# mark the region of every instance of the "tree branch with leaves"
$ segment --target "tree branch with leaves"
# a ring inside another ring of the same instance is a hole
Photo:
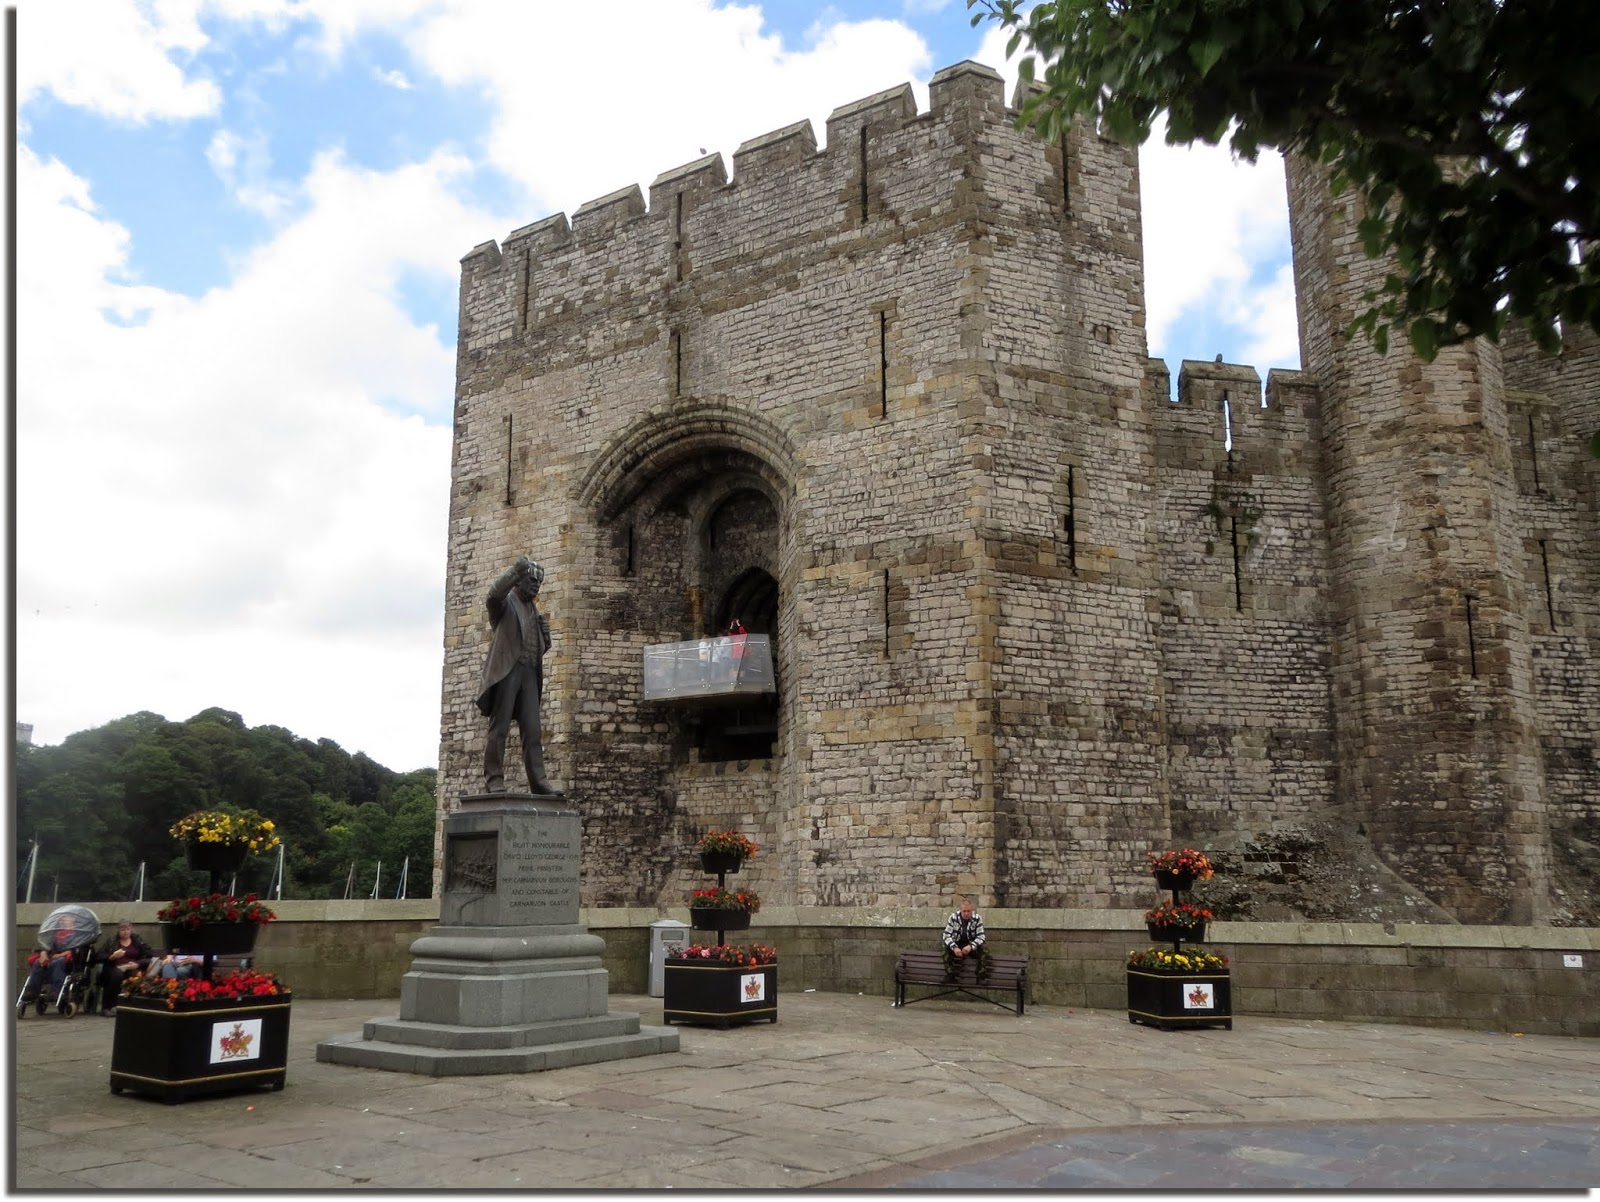
[[[1020,78],[1033,86],[1023,101],[1019,122],[1053,141],[1074,118],[1089,116],[1107,136],[1137,146],[1165,113],[1169,144],[1227,143],[1238,156],[1253,162],[1263,146],[1305,156],[1328,167],[1335,191],[1352,190],[1365,202],[1360,232],[1366,254],[1389,260],[1389,274],[1355,322],[1383,351],[1393,330],[1428,361],[1443,347],[1481,336],[1498,340],[1509,318],[1522,321],[1541,348],[1559,350],[1562,327],[1600,330],[1600,121],[1600,6],[1557,0],[1048,0],[1027,9],[1023,0],[967,0],[974,27],[988,20],[1012,31],[1008,56],[1021,49]]]

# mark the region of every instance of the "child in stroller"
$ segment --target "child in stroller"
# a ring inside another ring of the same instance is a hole
[[[30,1003],[41,1016],[52,1006],[63,1016],[72,1017],[91,1000],[89,996],[98,986],[94,945],[100,934],[99,920],[92,910],[82,906],[66,905],[52,911],[40,926],[37,936],[39,950],[29,957],[30,971],[16,1004],[18,1019],[24,1017]]]

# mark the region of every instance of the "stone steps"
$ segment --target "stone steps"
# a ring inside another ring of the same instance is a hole
[[[490,1027],[473,1027],[400,1019],[376,1019],[363,1024],[363,1038],[388,1043],[432,1047],[449,1050],[483,1050],[530,1047],[554,1043],[567,1043],[593,1039],[605,1039],[636,1034],[640,1031],[639,1015],[630,1013],[608,1013],[602,1015]]]
[[[319,1042],[316,1057],[319,1062],[349,1065],[362,1068],[436,1076],[481,1075],[542,1071],[678,1051],[678,1031],[668,1028],[645,1027],[633,1034],[566,1040],[524,1047],[445,1048],[363,1038],[360,1032]]]

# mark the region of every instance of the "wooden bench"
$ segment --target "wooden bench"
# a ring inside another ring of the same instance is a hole
[[[899,954],[895,970],[895,1007],[902,1007],[913,1002],[959,993],[1008,1009],[1009,1004],[973,991],[1015,992],[1015,1014],[1023,1015],[1027,980],[1027,956],[989,953],[987,979],[977,982],[975,962],[968,958],[959,962],[954,982],[947,980],[942,953],[935,951],[904,951]],[[910,999],[906,996],[906,985],[924,985],[938,987],[938,992]]]

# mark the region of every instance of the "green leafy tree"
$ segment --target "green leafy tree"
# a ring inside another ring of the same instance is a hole
[[[1419,355],[1431,361],[1440,347],[1481,335],[1497,340],[1508,317],[1522,320],[1542,348],[1556,349],[1562,325],[1600,332],[1600,121],[1600,5],[1541,0],[1047,0],[1024,12],[1024,0],[968,0],[974,26],[989,19],[1013,31],[1009,52],[1025,44],[1019,75],[1040,85],[1023,103],[1020,120],[1053,141],[1075,116],[1090,116],[1111,138],[1142,144],[1159,114],[1166,113],[1168,143],[1222,142],[1250,161],[1263,146],[1304,155],[1328,165],[1335,189],[1353,189],[1365,201],[1360,233],[1369,256],[1390,256],[1391,274],[1356,323],[1384,350],[1390,330],[1403,331]]]
[[[386,831],[383,846],[383,861],[397,871],[409,859],[408,896],[427,896],[431,883],[436,809],[433,789],[417,782],[404,782],[396,786],[397,810]]]
[[[36,836],[41,849],[33,899],[48,901],[58,882],[61,901],[114,900],[129,896],[140,861],[146,862],[146,899],[187,895],[207,883],[203,875],[189,868],[182,850],[167,832],[174,822],[194,810],[228,804],[251,807],[273,819],[285,844],[285,897],[341,897],[351,861],[360,861],[367,891],[379,857],[396,871],[406,855],[413,855],[413,881],[431,882],[431,867],[418,869],[415,847],[431,857],[434,770],[398,774],[363,755],[350,756],[330,740],[307,741],[278,726],[247,727],[238,713],[212,707],[179,724],[145,711],[70,736],[57,746],[19,746],[16,759],[16,825],[19,874]],[[276,867],[276,856],[252,857],[238,875],[238,889],[265,891]],[[420,832],[424,802],[429,827],[425,841]]]

